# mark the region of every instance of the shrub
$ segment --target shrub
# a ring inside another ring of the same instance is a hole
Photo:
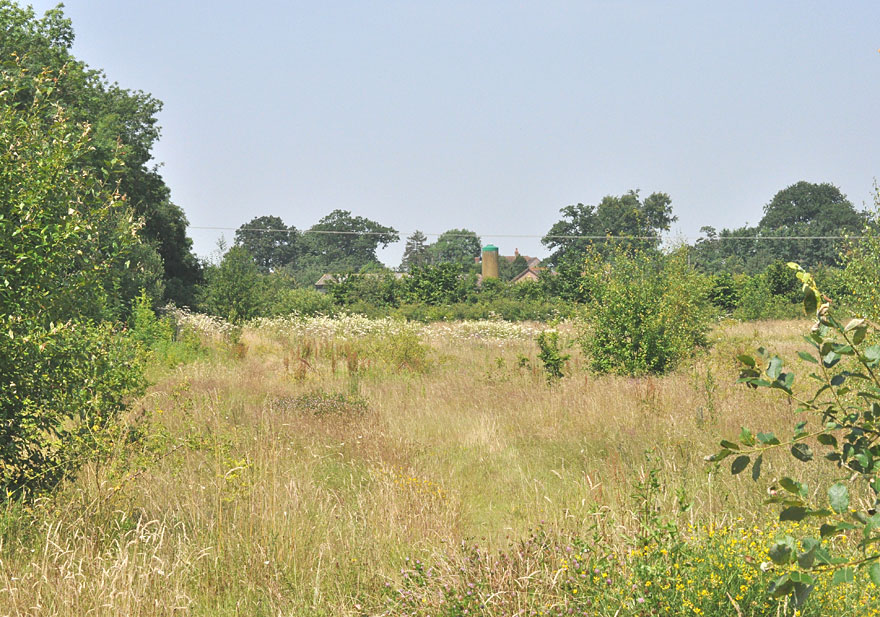
[[[268,311],[270,316],[296,314],[305,316],[326,315],[333,315],[336,311],[333,300],[330,296],[313,290],[303,289],[286,289],[280,291],[272,298]]]
[[[752,388],[774,388],[798,404],[793,434],[780,438],[769,432],[755,432],[743,427],[737,441],[722,440],[721,450],[707,459],[714,463],[734,456],[730,471],[736,475],[750,468],[753,481],[761,477],[764,458],[785,448],[795,459],[807,463],[817,460],[812,447],[822,446],[824,460],[837,469],[836,480],[814,489],[794,478],[784,477],[772,483],[767,502],[780,506],[779,521],[804,522],[801,529],[813,530],[798,538],[794,533],[777,536],[768,552],[777,576],[769,591],[776,596],[792,595],[796,605],[802,604],[822,573],[834,572],[833,582],[851,582],[858,570],[865,572],[874,584],[880,585],[880,515],[876,512],[880,504],[880,444],[877,439],[880,416],[880,347],[870,335],[871,323],[864,319],[852,319],[845,325],[835,317],[830,300],[822,296],[813,277],[795,264],[790,264],[803,284],[804,310],[817,319],[806,339],[813,349],[799,352],[799,358],[815,367],[809,375],[816,385],[812,396],[794,390],[795,372],[785,371],[783,359],[759,348],[759,359],[748,355],[739,355],[742,366],[740,381]]]
[[[711,277],[711,286],[709,292],[709,299],[712,304],[719,309],[727,313],[732,313],[736,308],[739,302],[739,296],[733,276],[727,272],[722,272]]]
[[[737,279],[738,304],[733,313],[734,318],[744,321],[751,321],[765,319],[779,319],[792,318],[797,315],[797,307],[786,298],[774,295],[766,278],[762,274],[752,276],[740,275]]]
[[[413,267],[408,276],[402,281],[402,298],[408,302],[430,305],[439,305],[452,303],[461,300],[463,295],[460,266],[452,263],[442,263],[435,266]]]
[[[127,301],[118,290],[120,281],[139,268],[137,225],[123,199],[103,184],[88,162],[92,152],[89,127],[74,125],[54,101],[54,82],[51,75],[32,76],[14,66],[4,66],[0,86],[0,222],[0,445],[0,495],[50,488],[111,442],[116,416],[142,387],[142,372],[136,345],[121,334],[118,326],[101,321],[121,316]],[[33,103],[25,104],[19,93],[34,90]]]
[[[264,282],[256,264],[245,248],[235,245],[225,253],[219,265],[212,266],[206,269],[205,275],[206,283],[201,292],[200,304],[203,310],[213,315],[221,317],[233,323],[239,323],[259,316],[265,312],[266,298]]]
[[[571,355],[560,353],[558,332],[554,331],[543,331],[537,336],[536,341],[540,349],[538,357],[542,362],[547,378],[548,382],[553,382],[563,377],[565,366]]]
[[[592,298],[585,307],[580,339],[584,352],[589,356],[591,367],[598,372],[634,375],[666,372],[706,343],[706,335],[714,313],[708,301],[708,281],[688,266],[684,252],[678,252],[665,256],[638,251],[628,254],[619,249],[612,253],[610,262],[605,262],[596,251],[588,255],[582,280],[585,296]]]

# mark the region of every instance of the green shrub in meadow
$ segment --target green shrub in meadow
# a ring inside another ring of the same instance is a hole
[[[706,335],[716,312],[708,300],[709,280],[689,267],[684,250],[665,255],[637,250],[630,253],[617,248],[606,262],[598,252],[591,253],[586,260],[581,284],[588,299],[581,324],[580,342],[593,370],[598,372],[634,375],[667,372],[706,343]]]

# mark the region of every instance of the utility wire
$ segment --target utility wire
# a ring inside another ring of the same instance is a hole
[[[538,235],[516,234],[476,234],[427,233],[422,231],[424,236],[437,237],[475,237],[523,239],[612,240],[657,240],[659,236],[623,236],[601,235]],[[189,226],[189,229],[215,231],[242,231],[263,233],[308,234],[365,236],[386,235],[391,232],[319,230],[307,230],[240,227],[236,228],[211,226]],[[863,236],[723,236],[707,237],[701,236],[696,239],[708,241],[725,240],[860,240]],[[690,241],[690,236],[671,236]]]

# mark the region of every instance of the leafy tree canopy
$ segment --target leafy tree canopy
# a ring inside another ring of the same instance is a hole
[[[0,62],[5,64],[17,58],[21,66],[35,76],[47,70],[53,75],[52,98],[64,107],[72,122],[90,124],[90,151],[80,162],[84,167],[106,175],[105,181],[115,181],[138,217],[145,219],[139,234],[153,246],[163,262],[166,298],[182,303],[190,303],[193,284],[200,279],[199,263],[191,251],[191,241],[186,234],[187,222],[182,210],[170,201],[170,192],[152,160],[152,148],[160,134],[156,116],[161,109],[161,102],[146,93],[124,89],[108,82],[103,73],[74,58],[70,52],[74,37],[71,21],[65,17],[60,6],[38,17],[31,7],[23,8],[9,0],[0,0]],[[37,95],[37,89],[24,87],[16,93],[16,102],[26,105]]]
[[[593,245],[605,245],[606,241],[598,239],[609,236],[620,236],[637,237],[643,239],[627,241],[623,246],[627,247],[654,248],[659,247],[661,231],[667,231],[676,217],[672,215],[671,199],[668,194],[656,192],[642,200],[638,190],[632,190],[621,196],[605,196],[597,206],[579,204],[566,206],[560,210],[564,218],[552,226],[541,242],[553,252],[547,261],[554,265],[562,263],[566,258],[581,261],[580,257]]]
[[[377,250],[399,240],[398,231],[366,218],[352,215],[350,211],[334,210],[303,234],[301,242],[303,249],[300,267],[315,266],[327,272],[356,272],[367,266],[380,264],[376,254]]]
[[[72,122],[55,97],[55,78],[45,73],[34,74],[15,62],[3,64],[0,76],[0,302],[0,456],[0,500],[10,495],[6,491],[46,488],[55,484],[84,459],[115,414],[125,408],[127,398],[139,391],[141,375],[134,352],[109,323],[126,311],[124,291],[131,281],[150,280],[149,263],[142,261],[144,246],[138,236],[138,223],[124,199],[104,178],[105,174],[88,166],[93,136],[89,126]],[[33,94],[23,99],[18,97],[25,91]]]
[[[466,270],[474,268],[475,258],[480,256],[482,247],[480,238],[475,232],[465,229],[450,229],[441,234],[436,241],[428,247],[429,261],[432,264],[451,263],[460,265]]]
[[[426,265],[429,260],[429,256],[427,238],[421,231],[417,230],[408,237],[406,243],[400,267],[401,271],[407,272],[413,267]]]
[[[259,216],[238,228],[235,233],[235,244],[244,247],[251,255],[261,272],[267,273],[292,264],[295,260],[297,253],[299,234],[294,226],[287,227],[281,218],[274,216]]]
[[[697,242],[694,253],[695,261],[703,270],[758,273],[773,262],[797,262],[809,268],[838,265],[843,242],[828,238],[860,233],[867,219],[864,212],[857,211],[849,200],[832,184],[800,181],[778,192],[764,208],[764,215],[757,226],[717,231],[709,226],[702,229],[706,237]],[[808,240],[803,237],[819,237]]]

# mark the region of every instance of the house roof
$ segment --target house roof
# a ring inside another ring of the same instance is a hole
[[[521,282],[527,280],[536,280],[540,277],[541,269],[533,267],[528,267],[521,272],[510,281],[512,283],[516,283]]]
[[[350,274],[338,274],[326,273],[319,278],[315,283],[315,287],[323,287],[329,284],[339,282],[340,278],[345,279]],[[408,275],[406,273],[398,272],[392,272],[390,273],[397,281]],[[385,272],[372,272],[368,273],[364,273],[363,276],[376,277],[386,274]]]

